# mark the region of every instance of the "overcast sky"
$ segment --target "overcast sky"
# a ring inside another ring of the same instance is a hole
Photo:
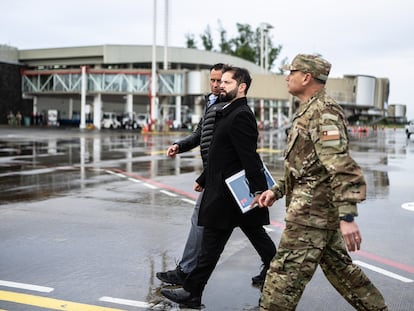
[[[189,0],[169,0],[169,46],[185,47],[185,35],[191,33],[198,37],[209,25],[213,35],[218,35],[218,26],[220,22],[230,38],[235,36],[236,23],[249,24],[254,29],[264,22],[270,24],[274,27],[270,32],[273,42],[283,46],[281,55],[276,61],[277,65],[285,56],[290,60],[298,53],[320,53],[333,64],[330,77],[341,77],[347,74],[362,74],[390,78],[390,91],[389,104],[407,104],[408,119],[414,119],[414,102],[410,93],[414,85],[411,78],[414,71],[414,0],[315,0],[311,1],[269,0],[211,0],[207,1]],[[85,0],[58,1],[54,0],[14,0],[1,2],[0,43],[23,49],[111,44],[124,44],[151,45],[153,40],[153,0],[119,0],[115,1]],[[164,45],[164,26],[165,0],[157,0],[157,45]]]

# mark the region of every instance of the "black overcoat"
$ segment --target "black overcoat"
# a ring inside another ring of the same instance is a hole
[[[223,229],[242,225],[246,226],[269,225],[269,213],[267,208],[255,208],[243,215],[225,183],[225,179],[245,168],[251,193],[258,191],[263,191],[267,189],[267,185],[263,170],[262,162],[257,152],[258,131],[255,116],[247,104],[247,100],[244,96],[225,106],[217,112],[214,133],[209,147],[206,167],[196,182],[205,188],[200,208],[198,224],[202,226]]]

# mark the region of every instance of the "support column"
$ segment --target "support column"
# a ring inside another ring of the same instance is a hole
[[[68,119],[72,119],[73,117],[73,98],[71,98],[69,99],[68,112]]]
[[[127,94],[126,96],[126,100],[125,107],[124,111],[129,114],[130,117],[132,117],[133,109],[133,94]]]
[[[32,110],[33,116],[36,116],[37,112],[38,112],[37,107],[38,98],[37,96],[33,96],[33,112]]]
[[[38,110],[38,98],[37,96],[33,96],[33,100],[32,117],[32,125],[38,125],[38,114],[37,116]]]
[[[274,102],[275,101],[271,100],[269,102],[269,124],[271,128],[273,128],[274,122],[274,118],[273,116],[274,112],[273,110],[274,106]]]
[[[150,130],[152,131],[154,130],[154,126],[157,121],[158,117],[158,105],[157,88],[156,55],[156,27],[157,23],[156,20],[157,0],[152,0],[154,1],[153,10],[153,34],[152,55],[151,78],[151,92],[150,115]]]
[[[86,72],[86,66],[82,66],[81,68],[82,76],[81,82],[82,80],[81,87],[81,102],[80,121],[80,129],[85,129],[86,127],[85,112],[86,114]]]
[[[278,138],[280,139],[284,137],[284,131],[281,131],[283,121],[282,118],[282,103],[279,99],[277,102],[277,105],[278,127],[280,130],[278,132]]]
[[[102,110],[102,100],[101,95],[100,93],[95,95],[93,105],[93,124],[96,129],[101,129]]]
[[[260,129],[263,129],[264,127],[264,119],[265,121],[264,114],[264,99],[260,99],[259,110],[260,108],[259,112],[260,116]]]
[[[182,101],[180,100],[182,99],[181,96],[176,96],[175,99],[176,104],[175,107],[175,118],[174,123],[178,125],[179,126],[183,125],[182,124],[181,106]]]

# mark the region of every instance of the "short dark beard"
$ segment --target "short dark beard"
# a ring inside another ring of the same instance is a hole
[[[230,102],[236,98],[237,96],[237,87],[229,92],[224,94],[221,93],[220,96],[220,101],[223,102]]]

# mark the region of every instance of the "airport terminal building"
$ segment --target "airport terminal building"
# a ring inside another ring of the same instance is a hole
[[[239,58],[215,52],[193,49],[169,47],[157,47],[154,51],[151,46],[127,45],[106,45],[20,50],[11,46],[0,45],[0,82],[1,124],[7,123],[7,113],[20,111],[24,116],[25,124],[72,125],[81,127],[90,126],[100,129],[102,125],[102,119],[105,114],[120,116],[145,115],[153,129],[160,129],[166,126],[181,127],[191,127],[198,123],[203,110],[202,99],[209,90],[209,69],[212,64],[219,62],[247,68],[251,73],[253,80],[248,96],[250,106],[257,116],[258,124],[262,127],[274,127],[279,128],[285,126],[294,112],[297,101],[288,94],[284,75],[267,72],[255,64]],[[405,119],[405,105],[388,105],[390,84],[388,79],[361,74],[352,74],[339,78],[329,77],[327,84],[327,92],[343,106],[350,121],[368,124],[388,116]]]

